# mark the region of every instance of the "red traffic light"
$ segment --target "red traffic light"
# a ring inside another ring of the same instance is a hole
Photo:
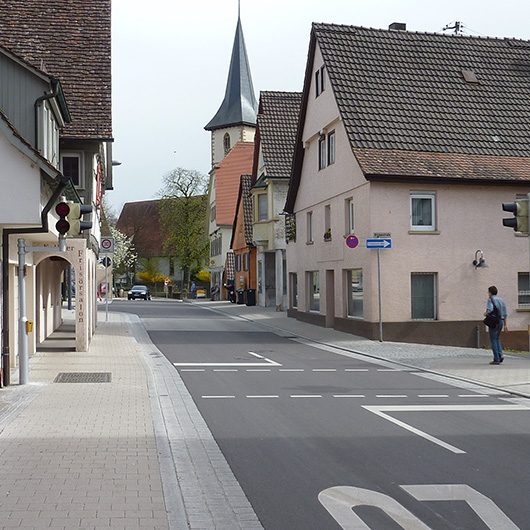
[[[62,202],[56,205],[56,213],[62,218],[67,216],[70,212],[70,207],[66,202]]]

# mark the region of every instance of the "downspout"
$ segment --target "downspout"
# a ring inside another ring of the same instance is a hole
[[[24,228],[4,229],[2,233],[2,304],[3,308],[2,323],[2,363],[3,383],[4,387],[10,385],[10,360],[9,337],[9,236],[13,234],[44,233],[48,232],[48,214],[53,205],[55,204],[63,191],[71,180],[67,177],[62,177],[59,181],[58,186],[45,206],[41,214],[41,227],[29,228]]]
[[[36,99],[34,104],[35,116],[35,142],[36,150],[39,151],[39,139],[38,137],[39,127],[38,110],[39,106],[43,101],[55,98],[60,95],[60,86],[59,82],[55,79],[50,79],[53,87],[53,92],[50,94],[46,94]]]

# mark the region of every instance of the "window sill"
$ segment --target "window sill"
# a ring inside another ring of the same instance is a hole
[[[516,312],[530,312],[530,308],[516,308]]]
[[[437,230],[409,230],[409,232],[408,233],[412,235],[440,235],[441,232]]]

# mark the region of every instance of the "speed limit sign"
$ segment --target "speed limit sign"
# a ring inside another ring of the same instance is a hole
[[[114,253],[115,239],[111,237],[106,237],[101,239],[100,249],[100,253],[110,253],[110,254]]]

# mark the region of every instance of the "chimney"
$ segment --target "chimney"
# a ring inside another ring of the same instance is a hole
[[[395,22],[391,24],[390,23],[389,30],[407,31],[406,30],[406,23],[403,23]]]

